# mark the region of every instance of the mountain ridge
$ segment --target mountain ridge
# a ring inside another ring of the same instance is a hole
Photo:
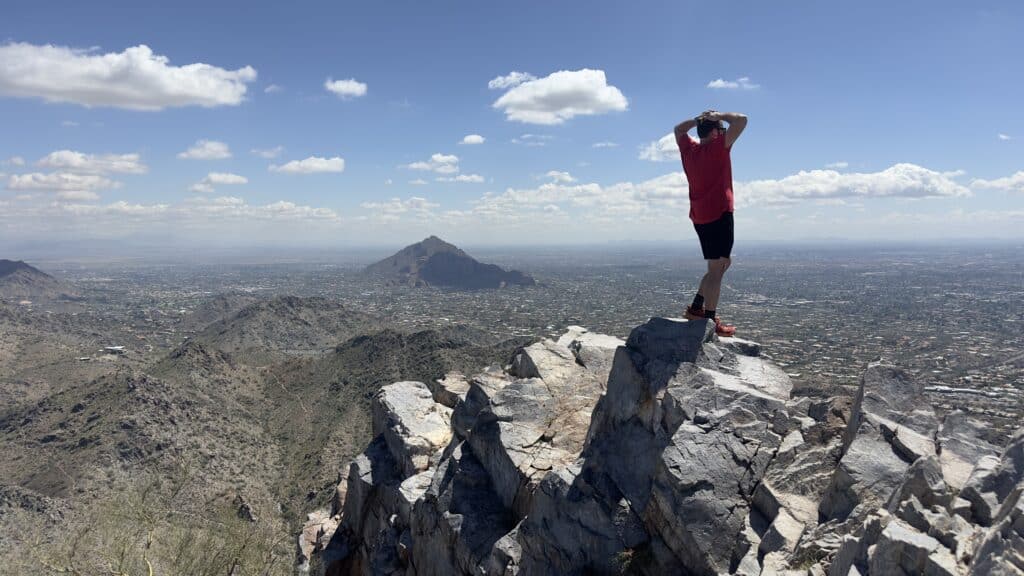
[[[21,260],[0,259],[0,301],[5,299],[15,301],[28,300],[28,301],[61,299],[72,300],[78,297],[58,279]]]

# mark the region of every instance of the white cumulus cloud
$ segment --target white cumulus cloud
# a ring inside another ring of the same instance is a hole
[[[658,140],[647,144],[641,147],[639,155],[639,159],[658,162],[672,161],[670,160],[680,161],[680,153],[673,133],[669,133]]]
[[[625,111],[628,107],[628,101],[619,89],[608,84],[604,70],[581,69],[576,71],[558,71],[544,78],[527,80],[511,88],[491,105],[495,108],[502,110],[508,120],[526,123],[547,125],[560,124],[576,116],[603,114],[616,111]]]
[[[461,142],[462,144],[471,145],[477,145],[485,143],[485,138],[478,134],[471,134],[464,137]]]
[[[761,87],[760,85],[752,83],[749,77],[741,77],[732,81],[731,81],[720,78],[710,81],[706,87],[713,89],[740,90],[755,90]]]
[[[325,89],[344,99],[359,97],[365,95],[367,91],[367,84],[359,82],[354,79],[333,80],[329,77],[324,84]]]
[[[757,180],[735,184],[737,198],[752,204],[771,204],[795,202],[806,199],[843,198],[873,198],[890,197],[913,198],[961,197],[972,195],[969,189],[954,180],[961,172],[939,172],[909,163],[899,163],[879,172],[867,173],[843,173],[832,170],[818,170],[804,171],[776,180]]]
[[[343,158],[339,157],[328,158],[312,156],[302,160],[294,160],[280,166],[272,165],[269,167],[269,171],[297,174],[326,173],[340,173],[344,171],[345,167],[345,162]]]
[[[185,151],[178,154],[177,158],[184,159],[213,160],[230,158],[232,155],[227,144],[217,141],[201,139]]]
[[[456,173],[460,170],[458,165],[459,159],[456,155],[448,155],[440,153],[434,153],[428,161],[419,161],[408,164],[407,168],[414,170],[426,171],[430,171],[442,174],[451,174]]]
[[[505,76],[500,76],[493,79],[488,82],[488,88],[492,90],[507,89],[512,88],[528,81],[536,80],[536,77],[528,73],[514,71]]]
[[[36,162],[37,166],[52,169],[73,172],[102,174],[109,173],[143,174],[147,172],[147,166],[141,162],[140,154],[90,154],[69,150],[59,150],[53,152]]]
[[[971,188],[990,189],[1004,191],[1024,192],[1024,171],[1019,171],[1010,176],[992,180],[978,179],[972,180],[970,184]]]
[[[36,45],[25,43],[8,43],[0,47],[0,95],[41,98],[47,101],[73,103],[89,107],[112,107],[152,111],[170,107],[193,106],[211,107],[240,104],[244,99],[248,83],[256,80],[257,72],[251,66],[230,70],[203,63],[193,63],[180,66],[172,66],[168,57],[156,54],[146,45],[130,47],[123,51],[100,54],[90,50],[50,45]]]

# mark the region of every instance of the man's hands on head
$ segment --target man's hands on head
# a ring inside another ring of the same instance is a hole
[[[703,112],[697,117],[698,121],[708,120],[709,121],[718,121],[722,120],[721,114],[713,109],[710,109]]]

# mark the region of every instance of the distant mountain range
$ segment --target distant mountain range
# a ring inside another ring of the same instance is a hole
[[[455,246],[444,241],[436,236],[431,236],[420,242],[406,247],[397,253],[366,268],[366,273],[394,283],[413,286],[435,286],[462,289],[486,289],[510,286],[531,286],[537,284],[531,276],[515,270],[506,271],[498,266],[479,262]]]
[[[9,300],[13,301],[26,300],[34,301],[55,299],[59,298],[74,299],[72,291],[55,278],[24,262],[0,259],[0,300]]]

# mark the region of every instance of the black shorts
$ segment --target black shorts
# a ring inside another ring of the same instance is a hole
[[[734,225],[732,212],[725,212],[718,220],[704,224],[693,224],[699,238],[704,259],[709,260],[730,257],[734,239]]]

